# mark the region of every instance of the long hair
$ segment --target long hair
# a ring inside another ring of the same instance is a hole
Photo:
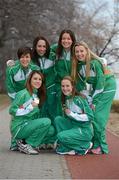
[[[44,81],[44,77],[42,73],[38,71],[34,70],[36,71],[32,71],[29,76],[26,83],[26,88],[32,96],[33,92],[33,87],[31,85],[31,80],[34,74],[39,74],[40,75],[42,79],[42,83],[40,88],[38,90],[37,95],[40,100],[39,105],[40,108],[41,106],[44,102],[46,98],[46,90]]]
[[[77,67],[78,59],[76,58],[75,51],[75,47],[80,46],[82,46],[86,49],[87,53],[86,60],[85,58],[86,64],[86,77],[87,79],[90,75],[90,61],[94,59],[100,60],[99,59],[101,58],[98,56],[90,50],[87,44],[83,41],[80,42],[78,42],[74,44],[73,50],[72,65],[72,70],[71,75],[74,81],[76,81],[77,77]]]
[[[63,47],[61,43],[63,34],[66,33],[68,33],[70,36],[72,40],[71,51],[71,57],[72,55],[72,50],[74,45],[76,41],[75,35],[71,30],[67,30],[65,29],[61,31],[58,42],[58,46],[56,52],[58,59],[62,56],[63,51]]]
[[[39,64],[38,60],[39,56],[36,49],[37,44],[39,40],[44,40],[46,44],[46,54],[45,52],[44,57],[49,58],[50,51],[50,47],[49,43],[46,38],[41,36],[38,36],[34,39],[33,43],[32,56],[32,58],[33,62],[37,64],[38,66]]]
[[[73,88],[72,90],[72,94],[71,97],[73,98],[75,96],[79,96],[86,97],[84,96],[79,92],[76,90],[74,81],[72,77],[70,76],[66,76],[62,79],[61,84],[63,80],[69,80]],[[62,102],[62,105],[66,104],[65,103],[66,96],[62,93],[64,92],[62,92],[61,98]]]

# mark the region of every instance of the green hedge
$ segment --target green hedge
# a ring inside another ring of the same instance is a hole
[[[114,100],[111,108],[112,112],[116,112],[119,113],[119,100]]]

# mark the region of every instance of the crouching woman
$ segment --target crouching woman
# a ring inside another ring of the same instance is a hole
[[[26,89],[24,89],[18,92],[10,108],[9,112],[12,116],[13,117],[11,121],[10,127],[12,138],[17,141],[18,149],[19,151],[28,154],[38,154],[38,147],[39,147],[41,143],[42,145],[44,138],[45,140],[48,135],[49,130],[51,135],[51,129],[50,131],[51,124],[51,120],[48,118],[41,118],[40,115],[40,109],[42,105],[45,100],[45,95],[46,95],[44,83],[44,78],[42,74],[38,71],[33,71],[29,76],[26,85]]]
[[[62,96],[62,103],[64,106],[64,117],[62,116],[57,116],[55,119],[55,123],[56,129],[58,134],[57,135],[58,142],[57,143],[58,145],[56,151],[59,154],[65,154],[74,155],[76,154],[83,155],[87,154],[88,150],[91,149],[92,145],[93,130],[92,127],[91,122],[93,118],[93,113],[88,104],[85,98],[80,95],[80,94],[76,92],[74,87],[72,78],[69,76],[65,76],[61,82]]]

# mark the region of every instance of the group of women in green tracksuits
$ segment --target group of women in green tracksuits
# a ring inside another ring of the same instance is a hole
[[[116,88],[115,80],[114,76],[108,67],[102,63],[102,59],[91,51],[86,43],[82,42],[76,42],[74,33],[70,30],[64,30],[60,33],[58,44],[55,44],[50,47],[48,41],[43,37],[39,36],[34,39],[32,53],[32,66],[36,66],[41,74],[37,74],[37,71],[32,70],[30,77],[35,74],[41,76],[42,82],[40,87],[30,88],[31,81],[27,80],[26,88],[18,92],[10,108],[10,113],[13,117],[11,124],[11,130],[12,138],[16,140],[18,148],[20,151],[31,154],[37,154],[37,153],[41,144],[56,144],[56,152],[59,154],[68,154],[72,155],[77,154],[81,155],[86,154],[90,151],[91,153],[96,154],[108,153],[108,147],[106,142],[105,131],[106,126],[109,116],[111,105],[115,94]],[[13,86],[13,90],[8,88],[8,95],[16,93],[16,86],[14,85],[14,81],[18,83],[17,79],[19,76],[19,70],[11,75],[10,72],[18,66],[17,61],[13,67],[8,67],[7,70],[7,87],[11,84]],[[42,96],[46,97],[37,107],[32,105],[35,95],[38,94],[38,89],[42,90],[42,86],[44,83],[46,87],[46,91],[40,91],[39,98],[41,102]],[[30,148],[26,146],[30,144]],[[31,129],[35,127],[35,130]],[[28,67],[24,69],[28,69]]]

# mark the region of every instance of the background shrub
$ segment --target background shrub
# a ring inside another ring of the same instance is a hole
[[[111,108],[112,112],[116,112],[119,113],[119,100],[114,100]]]

